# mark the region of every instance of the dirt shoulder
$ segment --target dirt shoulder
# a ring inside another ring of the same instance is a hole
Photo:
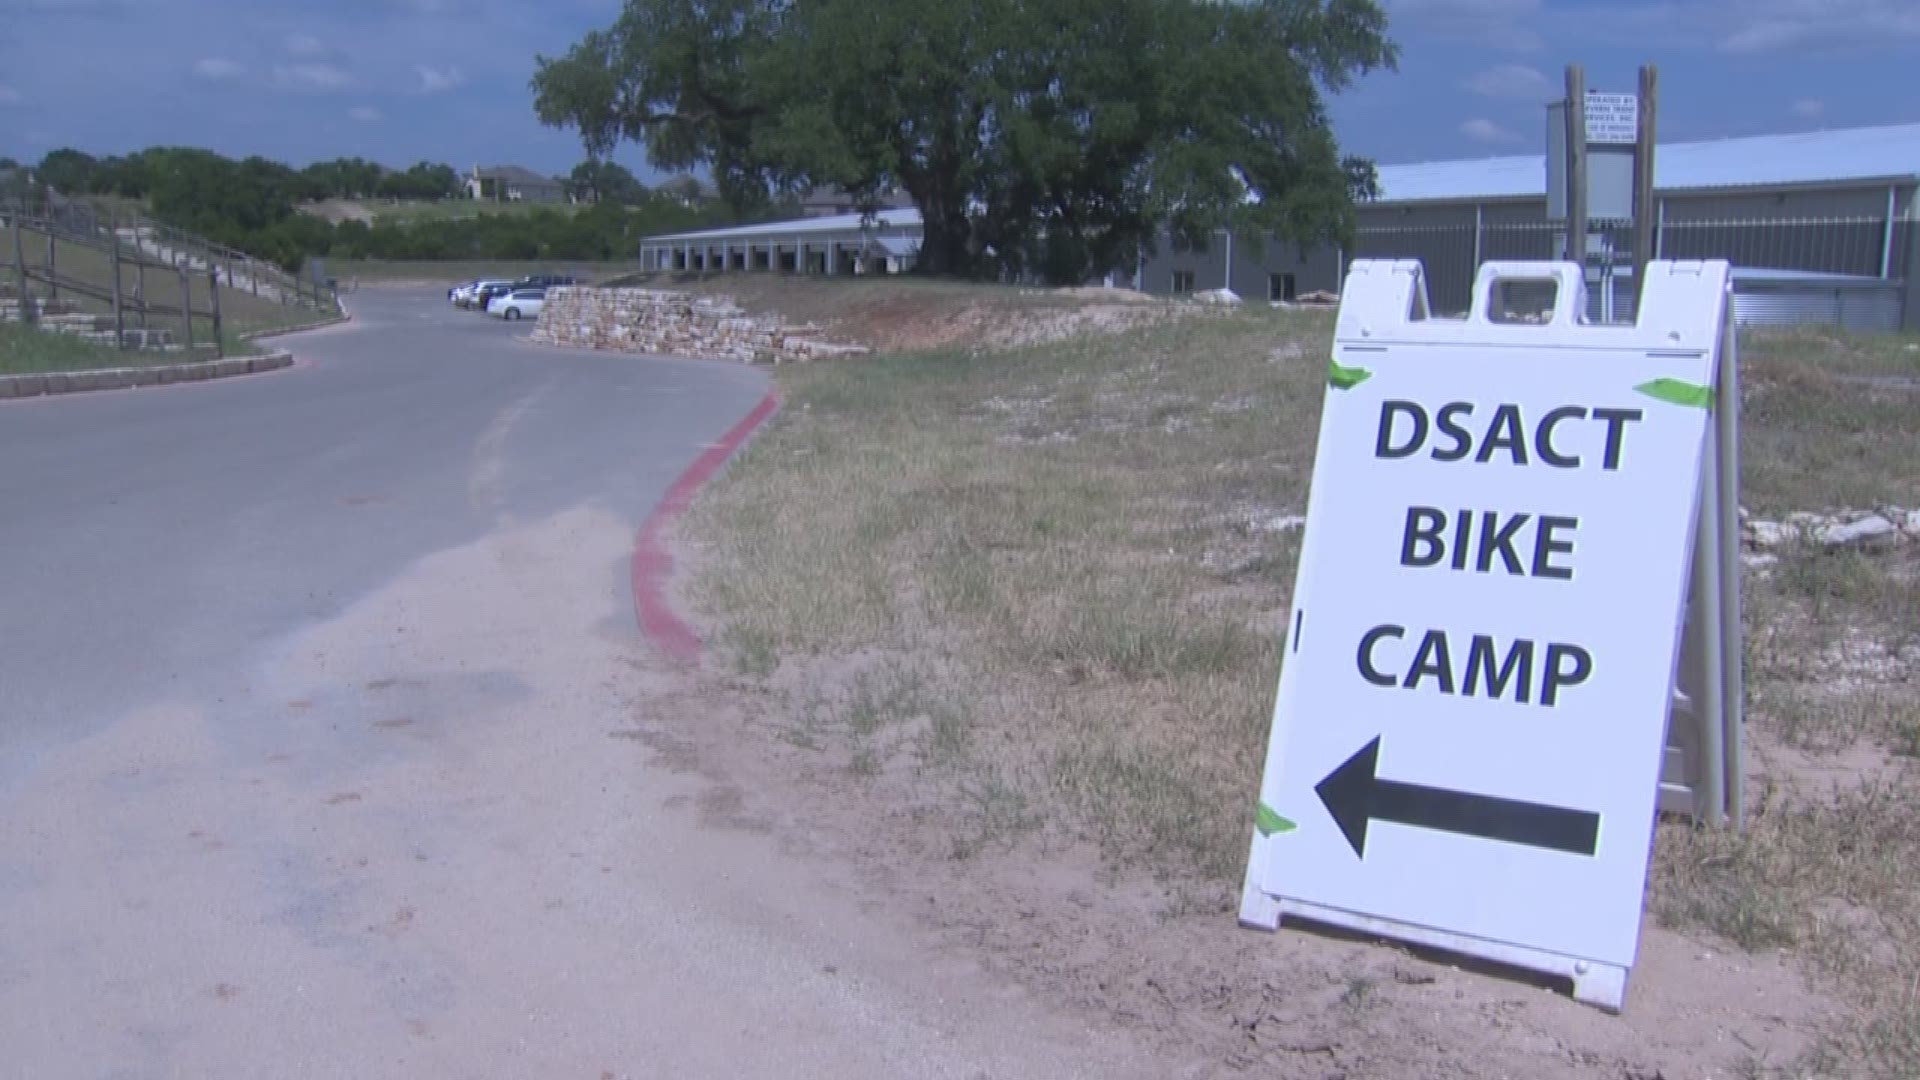
[[[1915,544],[1868,551],[1789,545],[1748,571],[1753,818],[1742,836],[1661,824],[1641,955],[1624,1017],[1605,1017],[1527,979],[1389,945],[1289,928],[1273,936],[1237,929],[1233,914],[1289,597],[1332,326],[1325,314],[1260,309],[997,348],[974,333],[924,349],[783,371],[784,412],[693,510],[677,541],[694,570],[681,581],[714,646],[692,692],[739,720],[678,734],[783,815],[794,844],[855,861],[879,902],[913,910],[946,939],[1037,992],[1196,1057],[1207,1075],[1541,1077],[1909,1075],[1920,1066],[1920,1005],[1905,990],[1920,973],[1920,902],[1900,878],[1920,860],[1920,736],[1908,683],[1916,627]],[[1914,369],[1904,342],[1801,335],[1755,339],[1747,349],[1747,502],[1759,512],[1920,503],[1920,415],[1909,392],[1853,376]],[[872,292],[867,310],[937,301]]]

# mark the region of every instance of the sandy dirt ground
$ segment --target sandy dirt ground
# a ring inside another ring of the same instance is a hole
[[[1198,1057],[1204,1077],[1271,1076],[1317,1080],[1370,1077],[1545,1078],[1638,1080],[1727,1077],[1741,1061],[1787,1064],[1811,1046],[1833,1007],[1786,958],[1740,954],[1647,924],[1625,1014],[1614,1017],[1572,1001],[1566,989],[1532,975],[1337,932],[1291,925],[1272,935],[1236,926],[1237,897],[1226,889],[1115,871],[1084,846],[1031,841],[957,857],[926,823],[941,812],[938,785],[900,765],[863,779],[832,753],[797,748],[775,734],[787,722],[780,699],[716,672],[694,694],[702,705],[672,714],[715,716],[721,725],[673,729],[678,752],[753,792],[742,807],[751,816],[777,805],[789,822],[775,831],[803,837],[806,848],[858,867],[873,898],[891,909],[912,912],[958,956],[977,958],[1041,999],[1080,1010],[1090,1021],[1113,1024],[1176,1058]]]
[[[283,375],[187,389],[30,402],[0,421],[10,467],[0,479],[0,503],[34,512],[0,519],[10,559],[0,567],[0,1028],[0,1078],[473,1077],[1174,1077],[1196,1075],[1198,1058],[1169,1056],[1117,1026],[1035,995],[941,944],[840,862],[824,859],[782,794],[692,755],[683,739],[730,729],[639,638],[630,570],[639,518],[692,456],[761,398],[761,383],[738,368],[538,349],[498,324],[448,311],[437,294],[369,289],[349,325],[301,338],[302,367]]]
[[[629,524],[592,509],[505,527],[484,541],[433,556],[334,619],[311,627],[250,675],[250,700],[282,722],[235,729],[189,701],[156,703],[51,756],[0,807],[0,1043],[0,1075],[25,1077],[626,1076],[1011,1077],[1183,1075],[1123,1033],[1103,1030],[984,974],[960,954],[926,948],[901,917],[807,860],[804,836],[780,805],[689,759],[673,732],[702,729],[711,718],[664,713],[686,706],[635,639],[620,573],[632,542]]]

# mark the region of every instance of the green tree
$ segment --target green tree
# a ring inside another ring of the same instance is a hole
[[[384,198],[436,201],[451,197],[456,193],[460,179],[450,166],[421,161],[402,171],[385,172],[375,186],[375,193]]]
[[[628,0],[613,27],[591,33],[563,57],[537,60],[535,110],[546,124],[576,128],[591,154],[603,154],[622,138],[645,142],[651,163],[662,169],[706,168],[735,214],[750,214],[802,184],[837,183],[858,195],[900,185],[923,215],[922,270],[935,273],[1029,271],[1065,283],[1123,264],[1164,225],[1194,233],[1232,223],[1309,243],[1339,236],[1351,228],[1352,200],[1370,181],[1370,165],[1338,154],[1322,96],[1396,59],[1376,0],[899,0],[879,5],[840,0]]]
[[[313,163],[301,172],[315,198],[364,198],[376,195],[386,170],[376,163],[356,157]]]
[[[632,205],[646,194],[646,189],[626,168],[612,161],[590,158],[578,164],[572,171],[566,185],[573,196],[595,202],[609,202],[620,205]]]
[[[100,163],[89,154],[70,148],[52,150],[43,156],[37,171],[39,181],[57,191],[67,194],[92,192],[100,171]]]

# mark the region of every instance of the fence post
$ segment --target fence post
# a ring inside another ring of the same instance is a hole
[[[1897,190],[1895,185],[1889,184],[1887,191],[1887,200],[1881,251],[1879,277],[1883,280],[1889,279],[1890,275],[1897,208]]]
[[[111,299],[115,333],[114,344],[116,349],[124,350],[126,342],[122,293],[121,264],[118,240],[115,235],[109,247],[112,280]]]
[[[224,358],[224,341],[219,298],[219,289],[218,270],[210,270],[210,303],[213,341],[215,345],[216,358]]]
[[[51,217],[47,223],[46,246],[46,255],[48,300],[52,301],[58,299],[58,288],[55,280],[56,262],[56,245],[55,234]]]
[[[193,349],[193,337],[191,291],[191,280],[183,262],[176,265],[179,278],[180,292],[180,305],[184,338],[184,350],[186,355],[190,357]]]
[[[146,260],[137,250],[134,259],[136,270],[136,277],[134,294],[135,298],[135,305],[140,327],[144,331],[147,327],[147,305],[144,293],[144,273],[146,266]]]
[[[1477,278],[1478,268],[1483,260],[1483,243],[1482,239],[1483,227],[1483,205],[1477,202],[1474,207],[1474,228],[1472,244],[1472,264],[1470,268],[1468,277],[1469,283]]]
[[[1639,69],[1637,143],[1636,147],[1633,206],[1633,261],[1634,287],[1637,295],[1644,295],[1645,268],[1652,255],[1655,227],[1651,205],[1655,199],[1655,183],[1657,70],[1648,64]]]
[[[35,313],[28,287],[28,281],[23,242],[23,226],[20,213],[16,211],[12,216],[13,236],[18,303],[19,319],[23,324],[33,324]]]
[[[1584,71],[1580,65],[1567,65],[1565,78],[1567,102],[1566,117],[1568,234],[1565,259],[1580,266],[1583,283],[1585,278],[1587,231],[1588,225],[1587,215],[1585,93]]]

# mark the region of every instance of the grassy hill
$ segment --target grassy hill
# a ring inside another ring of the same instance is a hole
[[[165,331],[176,345],[194,342],[194,352],[121,350],[108,343],[12,323],[0,324],[0,372],[59,371],[207,358],[216,332],[212,311],[216,302],[220,315],[219,335],[223,351],[229,355],[257,352],[248,337],[323,321],[329,312],[282,301],[269,289],[261,296],[243,274],[240,289],[224,284],[216,287],[205,270],[184,274],[152,257],[136,258],[124,247],[119,280],[123,328]],[[32,280],[29,291],[37,297],[58,299],[83,315],[113,315],[114,259],[106,242],[57,232],[52,236],[30,225],[21,232],[21,252]],[[0,282],[15,289],[14,273],[0,271]],[[184,308],[193,311],[190,322],[174,312]],[[59,283],[51,287],[43,280],[50,271]]]
[[[312,309],[253,295],[250,291],[221,285],[218,293],[224,333],[233,338],[312,323],[325,315]],[[62,276],[74,278],[103,291],[112,290],[112,260],[105,251],[77,242],[55,240],[55,265]],[[150,267],[143,272],[122,266],[122,294],[130,298],[137,277],[142,280],[146,299],[162,306],[178,306],[183,293],[180,274]],[[208,308],[210,283],[204,273],[188,275],[187,288],[195,308]],[[84,312],[111,313],[110,303],[82,295],[63,293],[63,298],[75,300]],[[212,320],[202,316],[194,321],[194,340],[211,340]],[[44,239],[38,247],[44,252]],[[156,318],[156,325],[166,325]]]
[[[570,214],[586,208],[582,205],[563,203],[496,202],[461,199],[435,201],[370,199],[364,200],[332,199],[323,202],[300,205],[299,212],[335,223],[357,219],[370,225],[376,223],[404,225],[422,222],[470,220],[485,215],[525,216],[540,210],[550,210]]]

